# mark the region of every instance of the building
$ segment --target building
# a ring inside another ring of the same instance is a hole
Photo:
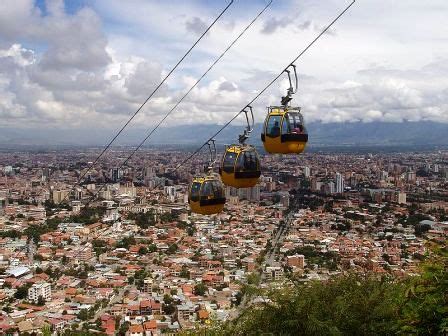
[[[402,204],[406,204],[407,200],[406,199],[406,193],[402,192],[398,192],[397,195],[397,203]]]
[[[123,175],[123,171],[121,169],[117,168],[112,168],[110,171],[110,177],[113,182],[119,182]]]
[[[153,280],[150,278],[146,278],[148,279],[144,279],[143,284],[143,292],[146,293],[151,293],[152,291]]]
[[[249,201],[253,201],[257,202],[260,201],[260,186],[258,185],[255,186],[250,188],[243,188],[237,189],[239,199],[245,199]]]
[[[287,256],[287,265],[291,267],[297,267],[303,269],[305,265],[305,259],[304,255],[303,255],[295,254],[297,255]]]
[[[51,196],[52,194],[52,199],[55,204],[58,204],[68,198],[69,192],[68,190],[53,190]]]
[[[264,272],[265,276],[268,281],[278,281],[282,279],[284,274],[283,268],[282,268],[278,266],[267,266]]]
[[[81,247],[75,252],[74,259],[77,261],[87,261],[91,259],[93,255],[92,254],[92,249],[91,245],[85,245]]]
[[[410,171],[406,173],[406,181],[410,183],[415,183],[416,181],[416,173],[412,171]]]
[[[37,303],[39,299],[39,297],[41,297],[46,301],[52,300],[51,299],[51,294],[52,294],[51,290],[51,286],[50,284],[45,282],[46,283],[42,283],[34,284],[28,289],[28,300],[32,302]]]
[[[336,193],[343,193],[344,191],[344,180],[343,176],[339,173],[336,173],[335,181],[336,185]]]
[[[310,168],[306,166],[305,168],[304,166],[304,176],[305,178],[309,178],[310,176]]]

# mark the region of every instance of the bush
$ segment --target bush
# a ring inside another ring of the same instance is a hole
[[[262,302],[245,308],[237,319],[221,324],[213,324],[204,331],[208,335],[349,335],[445,335],[448,331],[448,274],[448,255],[446,247],[433,249],[431,260],[422,263],[421,276],[398,280],[388,276],[380,278],[376,275],[362,275],[351,274],[338,277],[326,282],[294,283],[294,286],[273,290],[268,292],[255,288],[252,294],[266,299]],[[196,329],[195,334],[200,334]]]

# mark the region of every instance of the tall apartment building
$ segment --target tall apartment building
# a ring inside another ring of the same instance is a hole
[[[55,204],[57,204],[61,203],[64,199],[68,198],[69,192],[68,190],[53,190],[51,196],[52,194],[52,199]]]
[[[40,295],[45,301],[47,301],[51,300],[52,293],[51,291],[51,287],[50,283],[41,283],[33,284],[28,290],[28,300],[32,302],[37,303],[39,299]]]
[[[336,193],[343,193],[344,189],[344,180],[343,176],[339,173],[336,173],[335,181],[336,185]]]
[[[304,176],[305,178],[309,178],[310,176],[310,168],[307,166],[305,166],[303,172],[304,172]]]

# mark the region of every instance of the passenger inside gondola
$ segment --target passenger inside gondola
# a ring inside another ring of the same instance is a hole
[[[227,152],[225,155],[223,163],[223,168],[224,172],[229,173],[233,173],[234,171],[235,157],[236,159],[237,154],[232,152]]]
[[[280,136],[280,124],[281,116],[271,116],[268,122],[266,129],[266,134],[271,137],[276,137]]]
[[[258,167],[257,168],[256,155],[254,152],[245,152],[243,154],[243,158],[244,162],[243,164],[244,170],[249,171],[256,171]]]
[[[303,134],[304,132],[304,127],[301,120],[300,116],[295,114],[289,113],[287,116],[290,129],[290,132],[296,134]]]
[[[201,191],[201,197],[205,198],[205,199],[213,197],[214,194],[213,189],[212,183],[211,181],[207,181],[203,183]]]
[[[199,201],[201,185],[200,183],[193,183],[192,187],[191,188],[191,196],[190,198],[191,200],[196,202]]]

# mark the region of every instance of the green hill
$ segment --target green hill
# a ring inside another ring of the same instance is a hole
[[[446,246],[438,248],[427,262],[423,264],[420,276],[402,279],[395,279],[389,276],[380,277],[371,275],[362,276],[353,274],[338,277],[326,282],[297,283],[290,287],[263,292],[255,288],[255,293],[266,299],[260,303],[254,304],[243,310],[238,318],[223,324],[215,324],[193,333],[197,335],[368,335],[448,335],[448,256]]]

